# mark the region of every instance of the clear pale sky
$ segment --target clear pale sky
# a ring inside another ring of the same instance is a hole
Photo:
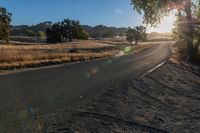
[[[132,9],[134,8],[130,4],[130,0],[0,0],[0,6],[6,7],[13,15],[12,18],[13,19],[12,24],[15,25],[23,25],[21,24],[31,25],[39,23],[44,21],[48,21],[57,22],[62,20],[65,18],[75,19],[80,20],[81,24],[85,24],[93,26],[101,24],[108,26],[122,27],[126,27],[131,26],[131,27],[142,24],[142,16]],[[173,23],[171,18],[169,17],[163,21],[159,28],[149,28],[148,31],[168,32]]]

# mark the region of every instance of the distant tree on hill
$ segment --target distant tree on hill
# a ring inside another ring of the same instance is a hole
[[[89,36],[90,36],[86,31],[82,30],[80,30],[77,35],[77,39],[86,40],[88,40]]]
[[[31,30],[28,29],[26,32],[26,35],[29,36],[34,37],[35,35],[35,33]]]
[[[103,35],[104,38],[113,38],[114,36],[114,32],[111,30],[107,30]]]
[[[84,40],[88,39],[89,35],[86,31],[85,32],[81,26],[80,27],[80,22],[75,20],[72,20],[67,19],[63,20],[63,21],[59,23],[53,24],[53,26],[49,28],[48,27],[46,31],[47,41],[49,43],[57,43],[65,41],[63,40],[68,40],[70,43],[72,40],[73,39],[82,39]]]
[[[137,45],[139,40],[145,40],[147,35],[146,34],[146,27],[142,26],[137,26],[134,28],[129,27],[127,32],[126,33],[126,37],[128,41],[132,43],[134,41],[135,41],[135,45]]]
[[[46,34],[45,36],[45,32],[41,31],[40,30],[37,34],[37,36],[41,38],[45,38]]]
[[[10,26],[11,18],[12,14],[8,12],[5,8],[1,7],[0,8],[0,40],[5,40],[8,44],[9,40],[9,36]]]
[[[82,25],[83,29],[88,32],[91,38],[111,38],[115,36],[125,36],[126,34],[127,28],[121,27],[123,28],[110,27],[102,25],[95,26],[93,27],[86,25]]]

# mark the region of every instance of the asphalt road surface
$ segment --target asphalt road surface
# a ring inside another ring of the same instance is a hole
[[[170,46],[174,42],[160,42],[160,43],[151,47],[151,48],[141,52],[124,56],[107,59],[103,59],[84,62],[71,64],[67,64],[51,67],[44,68],[13,73],[0,75],[0,132],[23,132],[24,124],[28,124],[35,116],[40,116],[47,115],[62,109],[72,110],[81,104],[85,102],[111,85],[116,85],[123,79],[140,76],[158,64],[164,61],[169,57],[170,53]]]

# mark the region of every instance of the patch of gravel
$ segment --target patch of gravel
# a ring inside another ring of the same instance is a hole
[[[200,130],[200,77],[183,66],[168,62],[168,63],[143,78],[131,79],[124,81],[118,86],[113,86],[108,89],[95,98],[72,113],[71,117],[67,118],[63,117],[64,110],[56,113],[53,118],[46,123],[44,131],[54,133],[134,133],[132,132],[141,133],[168,133],[174,132],[189,133],[198,133]]]

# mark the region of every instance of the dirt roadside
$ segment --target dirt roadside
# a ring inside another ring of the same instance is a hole
[[[63,118],[63,112],[59,112],[49,119],[49,123],[45,125],[45,132],[58,133],[134,133],[165,133],[170,132],[178,133],[176,132],[187,133],[187,132],[194,133],[198,133],[200,130],[200,77],[195,73],[186,67],[178,64],[167,62],[165,65],[144,77],[123,81],[120,86],[115,86],[111,87],[90,102],[84,105],[79,109],[75,110],[71,118]]]

